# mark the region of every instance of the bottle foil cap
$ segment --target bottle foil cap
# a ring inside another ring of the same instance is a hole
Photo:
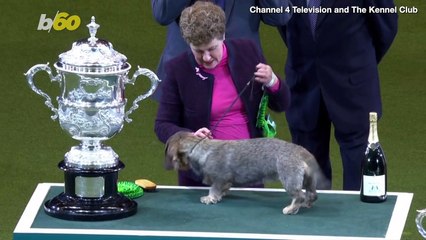
[[[370,112],[369,115],[370,122],[376,122],[377,120],[377,113],[375,112]]]

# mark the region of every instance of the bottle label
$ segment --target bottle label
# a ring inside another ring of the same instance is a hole
[[[366,196],[382,196],[386,194],[385,181],[385,175],[371,176],[365,176],[364,174],[363,179],[363,194]]]

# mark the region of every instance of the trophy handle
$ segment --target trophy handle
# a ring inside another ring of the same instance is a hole
[[[139,107],[138,103],[148,97],[152,95],[156,89],[160,81],[155,73],[150,70],[145,68],[140,68],[138,65],[138,70],[134,73],[132,79],[127,79],[127,83],[134,84],[137,78],[141,75],[145,76],[149,78],[151,82],[151,87],[146,93],[139,96],[133,101],[133,105],[132,106],[125,114],[125,120],[129,123],[133,120],[129,118],[130,114]]]
[[[45,104],[48,108],[49,107],[54,114],[50,117],[54,120],[58,117],[58,109],[53,106],[50,96],[35,86],[33,79],[34,75],[39,71],[43,71],[47,72],[51,81],[51,82],[56,81],[61,82],[60,75],[54,76],[53,76],[51,68],[48,65],[49,63],[45,64],[39,64],[35,65],[28,70],[24,75],[26,76],[28,84],[34,92],[43,97],[46,99]]]
[[[417,210],[418,213],[415,221],[416,223],[417,228],[419,232],[423,238],[426,238],[426,232],[422,224],[424,216],[425,218],[426,213],[426,209],[422,209],[424,210]]]

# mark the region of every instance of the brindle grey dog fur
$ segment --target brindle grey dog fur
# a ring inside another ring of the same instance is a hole
[[[291,204],[283,209],[283,214],[296,214],[300,207],[310,207],[317,198],[317,184],[321,184],[321,187],[327,188],[330,183],[325,180],[314,156],[301,146],[278,139],[268,138],[258,138],[243,140],[225,140],[203,139],[195,136],[191,133],[181,131],[170,137],[166,143],[165,158],[166,168],[184,170],[190,168],[196,173],[203,176],[203,183],[211,186],[208,195],[200,198],[201,203],[214,204],[220,201],[231,186],[238,186],[257,183],[267,180],[279,179],[286,191],[292,198]]]

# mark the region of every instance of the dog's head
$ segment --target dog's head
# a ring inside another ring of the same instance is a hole
[[[166,143],[165,150],[165,168],[168,170],[176,169],[175,170],[181,169],[180,170],[189,170],[189,163],[188,154],[191,150],[194,144],[191,143],[194,141],[186,141],[190,139],[195,139],[198,137],[193,136],[193,133],[181,131],[176,133],[169,138]]]

